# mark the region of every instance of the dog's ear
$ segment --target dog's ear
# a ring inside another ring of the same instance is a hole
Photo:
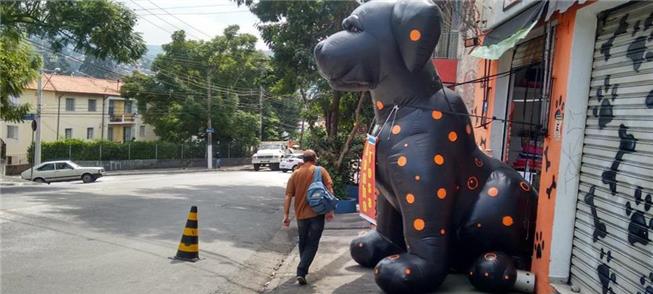
[[[392,16],[392,29],[404,62],[410,72],[421,69],[428,60],[436,46],[440,36],[442,19],[441,11],[436,4],[429,0],[401,0],[394,5]]]

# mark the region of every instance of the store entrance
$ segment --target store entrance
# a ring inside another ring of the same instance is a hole
[[[538,190],[539,186],[539,177],[541,173],[543,150],[543,119],[546,114],[544,110],[544,92],[545,69],[543,52],[544,38],[540,37],[518,46],[515,50],[512,66],[512,74],[510,78],[509,98],[506,107],[506,121],[504,133],[504,149],[502,153],[502,160],[517,171]]]

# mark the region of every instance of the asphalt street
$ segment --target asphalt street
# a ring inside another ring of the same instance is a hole
[[[281,229],[283,193],[289,174],[267,171],[223,171],[194,173],[116,176],[101,178],[96,183],[84,184],[77,182],[2,188],[0,202],[0,292],[4,294],[17,293],[243,293],[260,291],[283,259],[292,249],[296,237],[294,231]],[[198,205],[200,261],[192,263],[173,260],[191,205]]]

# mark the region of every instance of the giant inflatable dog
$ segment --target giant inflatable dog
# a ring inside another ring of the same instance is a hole
[[[315,56],[321,74],[334,89],[345,91],[371,91],[375,106],[377,146],[376,171],[376,188],[379,193],[376,229],[351,242],[351,255],[362,266],[373,267],[377,284],[386,292],[407,293],[427,292],[436,289],[452,269],[465,272],[476,287],[490,291],[506,291],[515,281],[515,268],[528,269],[530,262],[537,197],[530,185],[515,171],[499,161],[488,157],[475,144],[473,130],[466,107],[459,96],[442,85],[429,60],[440,36],[441,13],[435,4],[426,0],[404,2],[373,1],[360,5],[342,24],[344,29],[322,41],[315,47]]]

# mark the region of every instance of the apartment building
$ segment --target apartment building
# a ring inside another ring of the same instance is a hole
[[[43,142],[48,142],[67,139],[98,140],[107,140],[115,142],[127,142],[132,140],[145,141],[151,141],[157,139],[152,126],[145,124],[138,113],[135,101],[120,97],[120,89],[121,85],[119,81],[76,76],[45,74],[42,78],[43,91],[42,98],[41,137]],[[0,137],[6,144],[7,165],[27,164],[27,149],[32,142],[31,119],[20,123],[0,121]],[[32,112],[36,113],[37,97],[37,82],[33,81],[23,92],[19,97],[12,97],[14,103],[29,103],[32,107]]]

